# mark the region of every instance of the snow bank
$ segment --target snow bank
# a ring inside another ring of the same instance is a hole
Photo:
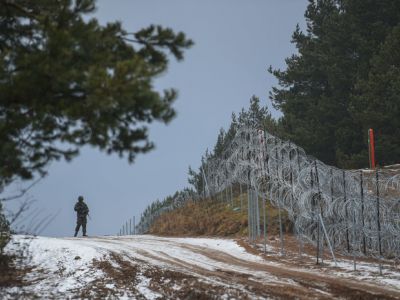
[[[57,238],[43,237],[32,237],[20,235],[14,235],[11,242],[7,246],[6,251],[11,253],[24,248],[27,255],[23,263],[34,268],[32,272],[27,275],[27,281],[35,281],[35,284],[27,288],[27,293],[28,291],[42,295],[52,295],[65,294],[66,292],[78,289],[95,279],[102,276],[102,272],[97,269],[90,268],[94,259],[99,259],[103,257],[102,253],[91,247],[78,244],[72,241]]]

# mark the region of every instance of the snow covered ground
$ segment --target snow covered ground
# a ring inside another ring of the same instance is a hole
[[[347,261],[342,261],[338,268],[328,267],[309,267],[291,264],[279,259],[279,255],[272,259],[249,253],[234,240],[230,239],[196,238],[167,238],[146,235],[119,237],[113,236],[81,238],[60,238],[15,236],[6,249],[8,253],[14,253],[25,244],[30,258],[25,260],[25,264],[35,268],[25,276],[26,285],[22,287],[12,287],[2,290],[0,295],[4,298],[16,298],[20,295],[36,296],[42,298],[103,298],[108,297],[122,299],[191,299],[201,296],[205,298],[229,299],[310,298],[361,297],[367,295],[381,298],[400,299],[400,270],[393,268],[386,270],[385,276],[378,276],[376,266],[367,263],[359,264],[359,272],[351,272],[353,265]]]

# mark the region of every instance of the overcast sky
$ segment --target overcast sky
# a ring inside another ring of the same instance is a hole
[[[127,31],[132,32],[151,24],[159,24],[187,34],[196,44],[186,52],[184,61],[171,63],[168,72],[154,82],[158,90],[173,87],[179,91],[179,97],[174,106],[178,115],[168,126],[153,123],[150,128],[150,136],[157,148],[150,153],[138,156],[134,164],[129,165],[126,160],[107,155],[89,147],[83,148],[80,156],[70,163],[54,162],[48,169],[49,175],[30,191],[30,197],[36,200],[34,208],[41,211],[41,216],[57,213],[57,218],[40,234],[52,236],[69,236],[73,234],[76,218],[73,207],[79,194],[83,195],[90,209],[91,218],[88,222],[88,235],[115,234],[125,220],[133,216],[138,218],[147,205],[157,199],[161,199],[187,186],[187,171],[189,165],[198,168],[201,156],[207,148],[213,148],[220,127],[228,127],[232,111],[237,112],[247,106],[252,95],[260,97],[262,104],[271,107],[267,94],[276,81],[267,71],[268,66],[284,68],[284,59],[295,52],[294,45],[290,43],[292,33],[298,23],[304,29],[304,13],[308,0],[255,0],[251,1],[225,0],[168,0],[100,0],[95,16],[102,24],[119,20]],[[273,110],[275,116],[280,115]]]

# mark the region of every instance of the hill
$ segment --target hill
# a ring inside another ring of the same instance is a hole
[[[234,197],[232,202],[220,201],[215,201],[215,199],[209,199],[194,201],[188,201],[182,207],[163,213],[155,220],[150,228],[150,233],[153,234],[169,236],[209,236],[232,237],[243,237],[248,235],[248,213],[247,194],[242,194]],[[278,209],[271,205],[268,200],[265,207],[268,234],[273,235],[279,234],[279,217]],[[282,222],[284,232],[292,232],[293,228],[293,224],[289,219],[286,211],[281,210]],[[260,204],[260,226],[262,231],[263,225],[263,208]]]

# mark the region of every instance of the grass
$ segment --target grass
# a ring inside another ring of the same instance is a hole
[[[221,196],[217,199],[206,199],[198,201],[189,201],[182,207],[169,212],[164,213],[155,221],[150,229],[150,233],[159,235],[178,236],[228,236],[233,237],[248,236],[248,231],[247,194],[235,195],[232,203],[221,200]],[[265,209],[266,207],[267,217],[267,230],[269,234],[277,234],[279,230],[278,208],[272,206],[268,200]],[[284,231],[288,232],[292,231],[292,224],[289,219],[286,212],[282,209],[282,220]],[[263,220],[262,203],[260,200],[260,225],[262,231],[263,225]]]

